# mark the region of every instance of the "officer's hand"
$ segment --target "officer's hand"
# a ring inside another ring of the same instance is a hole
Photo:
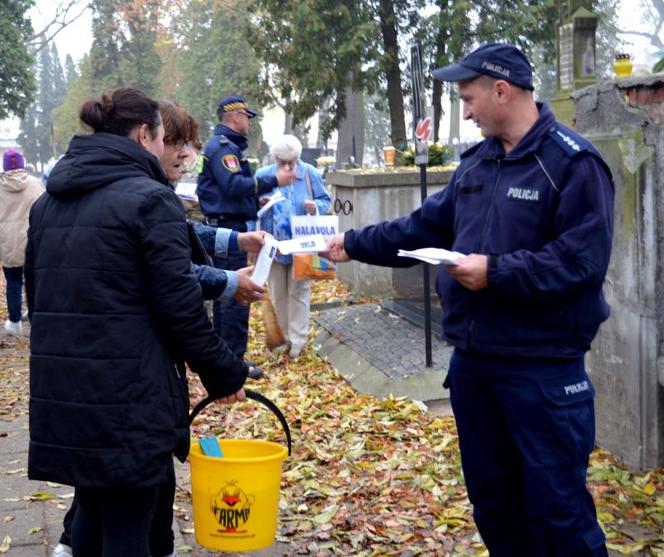
[[[283,167],[279,167],[276,173],[277,182],[279,186],[287,185],[291,183],[295,180],[296,176],[294,168]]]
[[[304,206],[306,210],[309,214],[315,214],[316,212],[316,205],[314,201],[307,199],[304,202]]]
[[[346,262],[351,260],[350,256],[345,252],[344,245],[344,233],[339,233],[328,240],[326,250],[319,255],[321,255],[335,262]]]
[[[238,246],[240,250],[252,254],[257,254],[265,243],[265,236],[271,237],[271,235],[263,231],[256,232],[238,233]]]
[[[451,265],[447,266],[448,273],[458,281],[462,285],[470,290],[475,291],[488,287],[488,259],[487,255],[471,254],[458,260],[458,265]]]
[[[250,276],[253,271],[254,267],[250,266],[237,270],[238,282],[238,286],[233,298],[239,303],[243,305],[248,305],[254,301],[261,300],[265,291],[265,287],[259,285],[251,280]]]
[[[262,208],[271,198],[271,196],[263,196],[258,199],[258,206]]]
[[[216,403],[217,402],[224,404],[231,404],[236,402],[240,402],[246,400],[246,395],[243,387],[235,393],[231,395],[217,399]]]

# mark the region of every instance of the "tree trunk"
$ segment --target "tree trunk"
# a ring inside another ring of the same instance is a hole
[[[285,115],[284,130],[284,134],[294,135],[293,134],[293,116],[290,112],[284,111]]]
[[[349,88],[346,92],[346,115],[339,125],[338,132],[336,159],[336,167],[341,168],[344,163],[348,163],[351,156],[355,156],[355,163],[360,167],[363,161],[364,141],[364,104],[362,94],[353,91]]]
[[[383,63],[387,84],[387,92],[391,131],[390,135],[393,146],[403,148],[407,140],[405,123],[403,93],[401,86],[401,74],[399,66],[399,51],[397,27],[393,0],[379,0],[379,16],[384,49],[384,58]]]
[[[434,79],[433,82],[432,101],[433,113],[433,123],[434,127],[433,134],[433,143],[438,143],[440,136],[440,127],[443,114],[442,105],[442,89],[443,84],[439,81]]]

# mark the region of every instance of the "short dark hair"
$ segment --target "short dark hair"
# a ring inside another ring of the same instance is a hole
[[[79,113],[80,120],[95,132],[105,132],[127,137],[135,127],[146,123],[153,138],[161,122],[158,102],[147,96],[141,89],[130,87],[120,87],[102,93],[99,98],[86,101],[82,106]]]
[[[199,124],[197,119],[175,103],[167,100],[162,100],[158,103],[165,132],[164,139],[164,144],[176,144],[178,141],[191,142],[198,151],[202,148],[202,144],[199,133]]]

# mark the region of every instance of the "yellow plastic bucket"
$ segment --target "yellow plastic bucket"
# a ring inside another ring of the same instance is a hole
[[[290,452],[290,433],[286,422],[278,408],[262,395],[246,390],[247,397],[264,403],[275,413],[285,428],[288,440],[289,451],[284,446],[268,441],[240,439],[218,439],[224,458],[205,457],[198,443],[192,443],[189,454],[191,474],[192,500],[195,536],[198,543],[205,548],[229,552],[238,551],[252,551],[269,547],[274,541],[277,523],[282,463]],[[192,413],[190,420],[201,410],[198,406]],[[201,408],[211,401],[207,398],[200,406]]]

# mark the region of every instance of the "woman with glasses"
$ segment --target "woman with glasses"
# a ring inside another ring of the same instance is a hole
[[[279,191],[287,200],[276,204],[261,221],[261,228],[273,234],[278,240],[291,240],[291,216],[320,213],[326,213],[330,204],[330,198],[324,187],[322,178],[314,167],[300,160],[302,145],[296,137],[291,135],[284,135],[271,145],[270,152],[274,159],[274,164],[260,169],[256,173],[257,177],[269,177],[284,169],[291,169],[294,173],[293,181],[270,192],[270,196]],[[270,272],[269,285],[279,325],[285,336],[291,357],[297,358],[306,344],[309,328],[310,280],[295,280],[293,274],[293,255],[277,255]]]

